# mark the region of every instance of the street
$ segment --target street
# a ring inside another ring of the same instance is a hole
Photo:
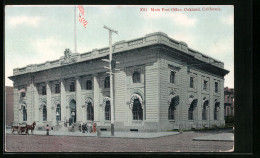
[[[90,137],[68,136],[63,136],[29,135],[18,135],[6,134],[6,152],[215,152],[232,151],[233,146],[234,142],[226,141],[196,141],[192,140],[193,138],[206,136],[218,133],[222,133],[218,131],[216,132],[209,131],[199,132],[189,131],[191,132],[184,132],[181,134],[166,136],[158,138],[143,139],[121,138],[108,138]]]

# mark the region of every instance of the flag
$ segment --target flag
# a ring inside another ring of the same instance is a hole
[[[82,5],[78,5],[79,11],[80,12],[79,15],[79,22],[82,23],[85,28],[86,28],[87,23],[88,23],[85,19],[85,13],[84,9]]]
[[[84,17],[79,15],[79,22],[82,23],[85,28],[86,28],[87,23],[88,23],[85,19]]]
[[[82,5],[78,5],[79,10],[82,16],[85,17],[84,9]]]

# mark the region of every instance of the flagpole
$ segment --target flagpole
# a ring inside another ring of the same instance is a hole
[[[76,6],[74,6],[74,39],[75,49],[75,53],[77,53],[77,45],[76,32]]]

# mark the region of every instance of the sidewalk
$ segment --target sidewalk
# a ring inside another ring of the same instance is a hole
[[[105,138],[111,138],[109,137],[118,138],[155,138],[172,135],[179,134],[179,132],[156,132],[152,133],[136,132],[115,132],[113,137],[112,135],[111,137],[111,132],[109,131],[101,131],[101,133],[100,137]],[[97,133],[84,133],[77,131],[73,132],[65,131],[51,131],[53,130],[49,131],[49,135],[60,136],[76,136],[93,137],[97,137]],[[34,130],[33,133],[33,135],[46,135],[46,131],[42,131]],[[11,134],[11,130],[10,129],[6,129],[6,134]],[[17,133],[18,132],[13,133],[16,135]],[[31,136],[30,130],[29,133]]]
[[[222,133],[220,134],[214,134],[206,136],[193,138],[193,140],[198,141],[232,141],[233,143],[234,139],[234,134],[232,133]]]

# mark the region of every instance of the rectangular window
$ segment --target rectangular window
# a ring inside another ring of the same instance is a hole
[[[207,90],[208,85],[207,87],[207,85],[208,83],[209,82],[204,80],[203,86],[203,90]]]
[[[60,84],[55,84],[55,91],[56,95],[58,93],[60,93]]]
[[[215,93],[218,93],[218,82],[215,82]]]
[[[70,92],[75,92],[75,82],[71,82],[70,85]]]
[[[194,78],[192,77],[190,77],[190,88],[194,88]]]
[[[170,78],[170,83],[175,83],[175,72],[173,71],[171,71]]]
[[[42,86],[42,95],[46,95],[46,86]]]

